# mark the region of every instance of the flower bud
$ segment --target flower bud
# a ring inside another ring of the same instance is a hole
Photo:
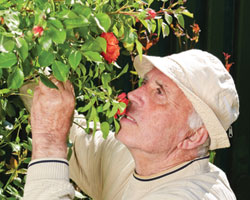
[[[42,36],[44,30],[43,27],[39,26],[34,26],[33,29],[32,29],[35,36],[38,37]]]
[[[152,9],[148,9],[147,13],[148,11],[148,17],[145,19],[154,19],[156,17],[157,13]]]

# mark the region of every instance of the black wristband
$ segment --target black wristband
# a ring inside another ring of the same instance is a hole
[[[37,161],[29,164],[28,167],[28,168],[34,165],[44,163],[60,163],[64,164],[69,165],[68,162],[61,160],[39,160],[41,161]]]

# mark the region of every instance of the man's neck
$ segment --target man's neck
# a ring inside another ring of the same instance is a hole
[[[132,149],[134,150],[129,149],[135,161],[135,169],[137,174],[141,176],[150,176],[170,169],[187,161],[191,160],[195,158],[195,156],[189,155],[181,153],[177,150],[172,152],[168,154],[164,152],[165,153],[153,153],[141,152],[143,151]]]

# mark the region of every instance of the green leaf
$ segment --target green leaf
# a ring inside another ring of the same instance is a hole
[[[159,37],[160,37],[161,31],[163,20],[164,19],[158,19],[157,22],[158,22],[157,26],[158,24],[157,28],[158,26],[157,35]]]
[[[118,133],[120,129],[120,125],[116,119],[114,119],[115,129],[115,133]]]
[[[142,58],[142,45],[138,40],[134,41],[136,42],[136,48],[140,57],[141,60]]]
[[[3,72],[1,68],[0,69],[0,79],[1,79]]]
[[[50,34],[53,41],[54,42],[57,44],[63,44],[65,42],[66,38],[66,31],[63,29],[58,29],[51,27],[50,30]]]
[[[48,51],[52,44],[52,40],[50,36],[44,36],[40,38],[39,37],[39,42],[42,46],[43,49],[47,51]]]
[[[79,107],[78,110],[80,112],[85,112],[90,109],[95,102],[96,100],[97,99],[93,98],[88,102],[88,104],[83,107]]]
[[[100,53],[91,51],[85,51],[87,52],[83,52],[83,54],[88,60],[92,61],[101,62],[102,61],[102,57],[101,57]]]
[[[153,20],[147,20],[149,24],[150,22],[150,27],[151,31],[149,32],[155,32],[156,28],[156,21],[152,19]]]
[[[0,68],[9,68],[13,66],[13,65],[17,63],[17,58],[15,54],[13,53],[1,53],[0,56]]]
[[[102,111],[104,111],[108,109],[109,109],[110,105],[110,101],[107,101],[103,107]]]
[[[148,0],[148,7],[150,7],[150,5],[155,1],[153,0]]]
[[[4,121],[5,117],[5,113],[2,107],[1,101],[0,103],[0,121]],[[1,91],[0,89],[0,93],[1,95]],[[0,164],[1,164],[1,163],[0,162]]]
[[[72,50],[69,56],[69,63],[74,70],[75,70],[80,63],[80,62],[82,58],[82,56],[80,52],[78,51],[76,51]]]
[[[163,21],[162,26],[162,28],[163,38],[169,35],[170,31],[169,26],[165,23]]]
[[[5,89],[0,89],[0,95],[9,93],[10,91],[10,89],[4,88]]]
[[[134,43],[137,38],[137,34],[134,32],[132,31],[135,29],[126,28],[124,35],[124,40],[123,38],[124,42],[129,43]]]
[[[101,130],[103,134],[103,138],[106,139],[109,133],[109,123],[107,122],[102,122],[101,125]]]
[[[107,45],[107,41],[103,38],[98,36],[95,40],[95,43],[99,45],[98,46],[101,48],[101,52],[106,52]]]
[[[111,20],[109,16],[107,14],[103,13],[99,13],[97,14],[95,19],[98,27],[104,32],[108,32],[109,29],[111,25]]]
[[[148,23],[146,21],[146,19],[145,21],[143,17],[142,20],[140,17],[139,19],[141,23],[142,23],[144,27],[148,29]]]
[[[49,79],[48,78],[48,77],[43,74],[39,74],[41,82],[45,85],[50,88],[53,88],[58,89],[58,87]]]
[[[78,15],[72,11],[70,10],[64,10],[60,12],[59,11],[58,17],[63,19],[76,18],[78,17]]]
[[[70,69],[68,65],[66,65],[63,63],[59,61],[55,61],[52,65],[53,74],[57,80],[63,81],[64,82],[66,81],[68,76],[69,70]]]
[[[43,50],[40,54],[38,58],[38,63],[39,63],[41,67],[45,67],[51,65],[54,61],[54,57],[53,53],[46,51]]]
[[[96,109],[93,105],[91,108],[91,112],[89,117],[89,121],[94,120],[94,122],[97,122],[98,121],[98,117]]]
[[[72,148],[71,146],[69,147],[68,147],[67,160],[69,161],[72,155],[72,151],[73,153]]]
[[[126,64],[125,68],[124,66],[121,72],[116,76],[116,79],[123,75],[123,74],[127,73],[129,66],[129,64]]]
[[[15,46],[15,42],[11,39],[9,39],[0,34],[0,52],[5,52],[5,53],[9,52],[13,50]]]
[[[74,12],[78,14],[78,15],[82,15],[89,19],[92,13],[92,9],[91,9],[88,7],[83,7],[82,5],[78,4],[74,4]]]
[[[17,49],[23,61],[27,58],[28,54],[28,45],[25,39],[20,37],[18,38],[16,38],[17,45]]]
[[[123,23],[121,24],[120,25],[119,31],[117,37],[122,37],[124,34],[124,24]]]
[[[118,37],[118,32],[119,34],[118,29],[115,24],[112,28],[112,31],[114,34],[115,35]]]
[[[90,51],[102,53],[100,52],[106,52],[106,49],[107,43],[105,39],[101,37],[97,37],[96,39],[90,39],[88,40],[82,45],[81,50],[86,51]]]
[[[114,103],[111,111],[108,115],[109,118],[112,117],[117,113],[119,103],[118,105],[118,103]]]
[[[111,77],[110,73],[104,72],[106,73],[103,73],[101,78],[102,80],[103,85],[106,86],[107,86],[110,81],[111,81]]]
[[[164,17],[166,21],[169,25],[173,23],[172,22],[173,20],[171,15],[169,15],[166,11],[164,14]]]
[[[184,18],[182,14],[176,14],[175,17],[176,17],[178,22],[181,26],[182,27],[184,28],[185,27]]]
[[[194,16],[194,14],[189,12],[188,10],[183,10],[182,14],[187,16],[191,18],[195,17]]]
[[[123,102],[119,102],[118,106],[119,104],[118,109],[122,112],[123,112],[127,105]]]
[[[16,68],[9,76],[7,81],[8,87],[8,88],[13,89],[17,89],[21,87],[24,81],[24,75],[22,70],[18,68]]]
[[[141,10],[139,14],[138,16],[137,14],[137,18],[140,20],[144,20],[147,16],[147,11],[145,10]],[[142,23],[143,23],[143,22],[142,21]],[[145,27],[146,27],[146,26],[145,25]]]
[[[75,18],[73,18],[65,19],[64,22],[63,22],[66,27],[66,29],[70,29],[77,28],[81,27],[88,26],[90,23],[87,18],[81,15],[79,17]]]
[[[14,107],[13,104],[9,103],[11,102],[9,100],[6,107],[6,112],[9,117],[15,117],[16,116],[16,112]]]
[[[0,149],[0,156],[4,156],[6,154],[4,150]]]
[[[56,19],[51,17],[51,18],[48,19],[48,23],[52,25],[56,28],[59,29],[63,29],[64,28],[62,22]]]

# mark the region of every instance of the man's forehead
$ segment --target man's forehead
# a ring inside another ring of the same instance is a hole
[[[158,81],[164,81],[162,82],[169,81],[173,82],[170,78],[158,69],[155,67],[153,67],[150,71],[145,74],[144,79],[148,80],[151,79],[158,79]]]

